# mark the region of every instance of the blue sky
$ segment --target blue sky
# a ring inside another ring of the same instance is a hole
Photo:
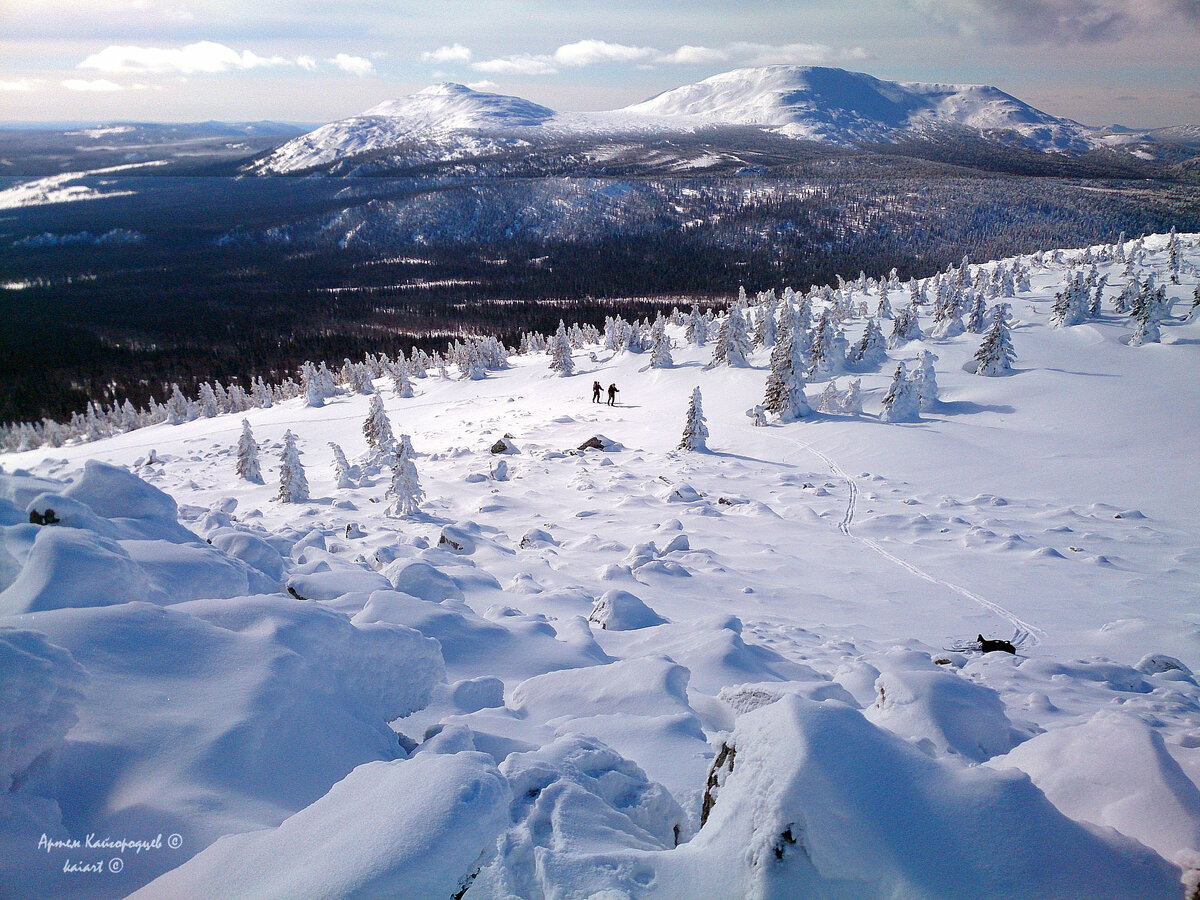
[[[840,66],[889,79],[993,84],[1047,111],[1093,124],[1114,122],[1145,127],[1200,121],[1200,0],[848,0],[820,3],[803,0],[661,0],[652,4],[622,0],[339,0],[22,0],[0,0],[0,120],[143,120],[266,119],[323,123],[445,79],[521,96],[563,110],[610,109],[739,66],[786,63]]]

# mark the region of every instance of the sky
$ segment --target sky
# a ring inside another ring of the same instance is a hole
[[[767,64],[830,65],[894,80],[992,84],[1045,111],[1093,125],[1119,123],[1137,128],[1200,122],[1200,0],[549,0],[143,0],[0,0],[0,121],[142,121],[263,120],[318,123],[345,117],[443,80],[518,96],[561,110],[611,110],[730,69]]]

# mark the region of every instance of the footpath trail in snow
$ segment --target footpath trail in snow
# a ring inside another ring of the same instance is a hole
[[[857,480],[848,473],[830,456],[813,446],[812,442],[777,434],[766,435],[793,444],[814,455],[824,463],[832,473],[847,485],[848,495],[845,512],[837,527],[841,533],[918,578],[943,587],[984,608],[1010,623],[1019,632],[1028,635],[1023,645],[1028,647],[1039,643],[1039,636],[1045,636],[1044,630],[1020,617],[998,603],[989,600],[962,586],[938,577],[916,565],[906,561],[880,546],[875,540],[854,534],[852,528],[859,492]]]

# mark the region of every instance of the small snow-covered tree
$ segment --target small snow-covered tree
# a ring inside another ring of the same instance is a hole
[[[409,399],[415,396],[411,380],[409,376],[409,368],[401,353],[393,366],[392,377],[394,393],[397,398],[404,399]]]
[[[573,375],[575,371],[570,342],[567,336],[564,322],[560,320],[557,332],[550,340],[547,350],[549,357],[549,369],[564,377]]]
[[[855,378],[850,381],[848,388],[841,397],[841,410],[843,414],[854,416],[862,415],[861,379]]]
[[[650,368],[673,368],[674,362],[671,354],[670,341],[665,328],[666,322],[660,313],[651,330],[651,338],[652,342]]]
[[[341,447],[336,443],[330,441],[329,445],[333,454],[333,470],[336,489],[348,489],[356,486],[352,477],[350,465]]]
[[[237,447],[236,474],[246,481],[256,484],[263,484],[258,454],[258,445],[253,435],[249,421],[243,418],[242,431]]]
[[[1149,277],[1130,308],[1130,322],[1134,329],[1130,342],[1131,346],[1139,346],[1149,343],[1158,343],[1161,339],[1159,324],[1167,314],[1167,300],[1165,287],[1155,288],[1153,278]]]
[[[387,494],[393,501],[387,512],[389,516],[401,517],[415,515],[426,496],[420,484],[415,462],[408,456],[397,453],[394,458],[392,479]]]
[[[691,451],[704,451],[708,449],[706,443],[709,433],[703,413],[700,388],[696,386],[692,392],[688,411],[682,437],[677,449]]]
[[[1012,362],[1017,358],[1012,344],[1011,333],[1008,322],[1009,316],[1007,304],[1000,304],[994,313],[992,323],[973,359],[974,374],[985,376],[1000,376],[1008,374],[1012,371]]]
[[[395,442],[394,435],[388,417],[384,408],[381,395],[376,390],[371,397],[368,417],[363,424],[363,432],[369,449],[376,453],[390,451]]]
[[[685,339],[691,344],[697,346],[703,346],[708,339],[706,321],[698,306],[693,305],[687,317],[685,328]]]
[[[987,307],[984,295],[976,292],[973,296],[972,303],[965,324],[965,330],[973,334],[982,334],[988,329],[988,323]]]
[[[899,362],[889,390],[883,401],[883,410],[880,417],[882,421],[890,423],[919,421],[919,399],[916,386],[909,378],[903,362]]]
[[[836,329],[829,311],[825,310],[818,321],[810,352],[811,361],[808,376],[814,380],[824,380],[843,369],[845,360],[844,338]]]
[[[828,382],[825,388],[818,398],[816,408],[818,412],[829,414],[837,414],[841,412],[841,393],[836,384],[836,379]]]
[[[217,416],[220,412],[218,400],[215,392],[211,384],[205,382],[200,385],[198,404],[200,417],[211,418]]]
[[[193,406],[183,395],[177,384],[171,384],[171,395],[166,404],[167,423],[173,425],[183,423],[193,418]]]
[[[309,487],[296,444],[296,438],[289,429],[285,434],[283,450],[281,454],[280,483],[277,499],[282,502],[289,503],[305,502],[309,500]]]
[[[1170,276],[1170,280],[1172,284],[1179,284],[1181,261],[1180,245],[1176,229],[1173,225],[1168,238],[1167,250],[1168,258],[1168,272]]]
[[[876,319],[870,318],[867,323],[861,340],[855,344],[849,356],[850,361],[857,366],[870,367],[884,362],[887,358],[886,340]]]
[[[749,367],[747,358],[752,350],[744,319],[738,306],[730,307],[722,321],[714,345],[713,355],[707,369],[724,364],[734,367]]]
[[[933,362],[938,358],[928,350],[922,350],[918,358],[918,364],[911,377],[913,383],[917,391],[920,411],[926,411],[932,409],[938,400],[938,386]]]
[[[402,433],[396,445],[396,451],[400,456],[411,459],[415,458],[416,454],[409,435]]]

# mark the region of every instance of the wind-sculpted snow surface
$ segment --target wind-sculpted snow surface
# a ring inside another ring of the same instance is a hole
[[[1195,602],[1200,576],[1195,409],[1200,409],[1200,314],[1193,313],[1200,239],[1186,234],[960,267],[919,284],[866,275],[825,289],[745,297],[746,366],[711,365],[722,309],[609,326],[603,335],[564,328],[575,376],[563,376],[543,349],[511,354],[503,367],[422,363],[425,378],[369,373],[308,406],[302,393],[229,414],[177,419],[106,438],[0,458],[0,896],[20,898],[213,897],[712,898],[1177,898],[1200,880],[1200,654]],[[404,435],[426,499],[412,515],[389,515],[391,475],[362,429],[373,405]],[[841,370],[855,377],[855,403],[766,407],[769,370],[783,358],[804,371],[809,401]],[[889,423],[881,413],[899,363],[916,373],[922,360],[936,365],[918,421]],[[967,371],[1003,303],[1016,355],[1009,375],[990,379]],[[847,354],[888,309],[920,326],[867,363]],[[309,485],[308,500],[278,501],[279,451],[289,430]],[[703,391],[707,453],[676,449],[695,388]],[[1091,281],[1083,323],[1055,325],[1055,293]],[[262,450],[262,484],[236,476],[245,418]],[[670,368],[646,365],[654,331],[672,342]],[[593,380],[620,388],[613,407],[589,402]],[[1129,302],[1151,324],[1138,347]],[[968,309],[963,331],[929,327]]]

